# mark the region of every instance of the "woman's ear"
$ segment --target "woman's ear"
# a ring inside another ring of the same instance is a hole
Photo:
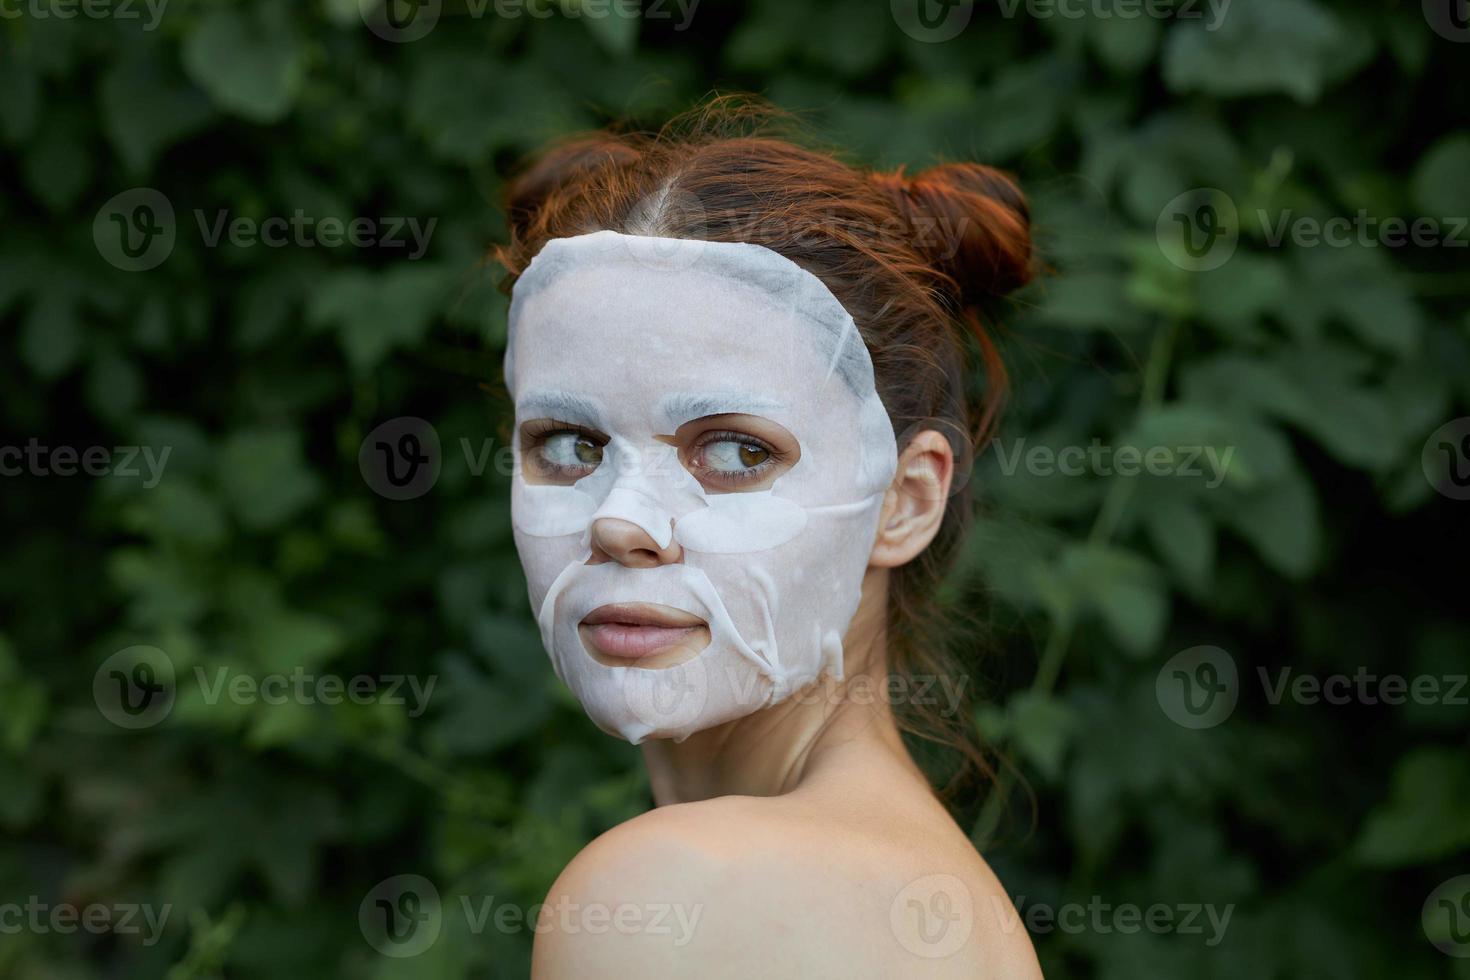
[[[915,435],[900,454],[895,477],[885,495],[877,536],[870,557],[870,566],[889,568],[899,567],[914,559],[927,547],[937,534],[945,513],[954,472],[954,453],[948,441],[938,430],[922,430]]]

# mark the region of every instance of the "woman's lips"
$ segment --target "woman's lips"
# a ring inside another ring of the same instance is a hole
[[[629,603],[600,606],[579,623],[579,630],[585,642],[604,656],[617,659],[642,659],[702,639],[701,648],[708,643],[708,627],[704,620],[672,607],[648,603]]]

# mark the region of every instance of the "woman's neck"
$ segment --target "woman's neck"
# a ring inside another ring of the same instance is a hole
[[[837,682],[825,677],[779,704],[713,728],[694,733],[682,743],[659,739],[644,743],[643,750],[655,802],[659,806],[730,795],[775,796],[790,792],[830,761],[859,754],[886,756],[918,774],[904,747],[888,700],[885,616],[886,583],[865,583],[864,598],[844,640],[845,680]]]

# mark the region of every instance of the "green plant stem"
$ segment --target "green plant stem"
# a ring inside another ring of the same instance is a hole
[[[1179,333],[1182,328],[1181,320],[1172,319],[1155,334],[1144,370],[1142,387],[1136,411],[1137,418],[1162,403],[1166,383]],[[1055,688],[1075,631],[1076,616],[1066,615],[1054,627],[1039,659],[1037,672],[1028,690],[1033,695],[1049,695]],[[1106,544],[1112,539],[1133,492],[1135,481],[1131,479],[1113,479],[1087,539],[1094,545]],[[1014,780],[1010,769],[997,774],[996,786],[988,796],[972,833],[972,840],[983,850],[998,827]]]

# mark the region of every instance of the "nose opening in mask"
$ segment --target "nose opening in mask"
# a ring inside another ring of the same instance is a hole
[[[663,504],[650,494],[636,488],[624,486],[615,486],[592,515],[587,528],[585,545],[591,546],[596,522],[604,518],[624,521],[640,529],[662,550],[670,548],[673,538],[673,516]]]

